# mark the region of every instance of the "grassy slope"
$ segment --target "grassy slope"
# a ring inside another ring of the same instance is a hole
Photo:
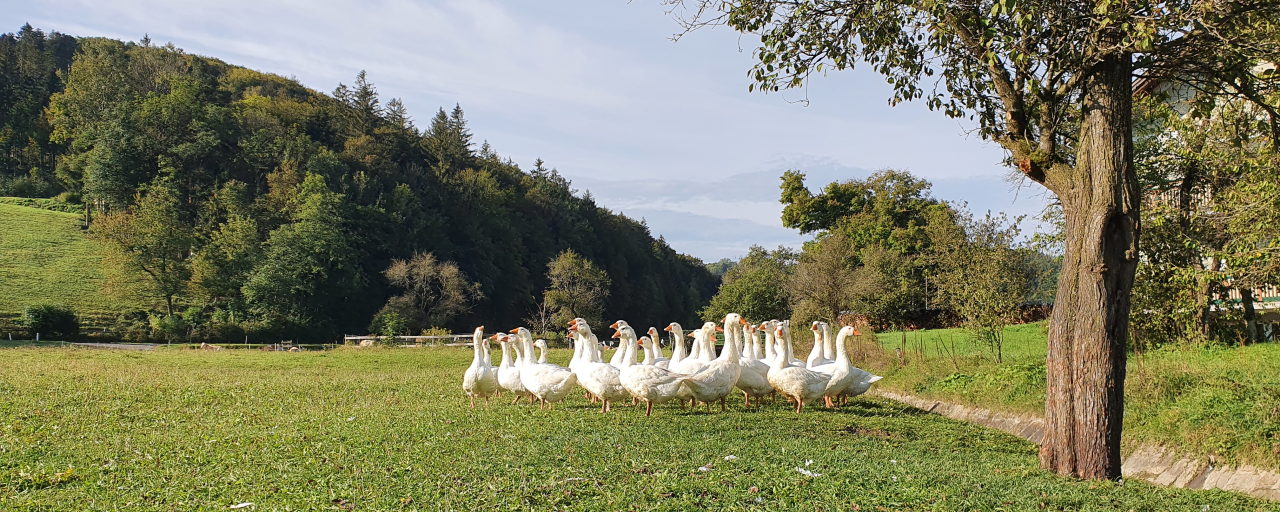
[[[673,405],[658,407],[652,419],[624,406],[605,416],[577,396],[551,411],[499,401],[470,410],[459,388],[460,375],[471,357],[466,349],[371,349],[316,353],[212,352],[165,350],[141,353],[72,349],[25,348],[0,350],[0,395],[0,510],[226,510],[231,503],[254,502],[256,510],[320,510],[351,506],[358,510],[469,509],[687,510],[692,509],[847,510],[1267,510],[1274,505],[1232,493],[1170,489],[1137,482],[1116,484],[1075,481],[1039,470],[1034,446],[1009,435],[909,409],[887,400],[862,398],[838,413],[814,409],[798,416],[781,404],[745,412],[736,398],[729,413],[686,412]],[[815,479],[796,472],[811,459]],[[563,363],[569,354],[557,350],[553,357]]]
[[[1140,357],[1130,356],[1126,386],[1125,447],[1130,450],[1143,442],[1154,441],[1195,454],[1214,454],[1232,463],[1250,463],[1280,469],[1280,343],[1267,343],[1240,348],[1181,349],[1152,351]],[[989,349],[968,342],[962,330],[939,330],[908,334],[909,340],[925,340],[926,354],[924,361],[912,353],[904,367],[894,356],[872,357],[864,364],[887,376],[880,385],[914,394],[1015,412],[1043,413],[1045,390],[1044,374],[1045,336],[1042,323],[1012,326],[1006,334],[1005,364],[992,364]],[[901,333],[882,333],[878,340],[890,353],[901,345]],[[952,359],[949,347],[939,354],[940,340],[948,347],[954,337],[956,358]]]
[[[0,314],[20,314],[28,305],[40,302],[60,303],[70,306],[78,313],[88,316],[117,313],[128,306],[104,293],[100,251],[96,243],[86,238],[79,227],[80,217],[74,214],[0,203]]]

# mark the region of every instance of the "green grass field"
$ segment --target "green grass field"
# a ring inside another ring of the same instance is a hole
[[[104,292],[104,279],[101,269],[101,251],[96,242],[88,239],[80,228],[82,216],[31,207],[0,203],[0,315],[19,315],[32,303],[47,302],[67,305],[91,323],[94,316],[117,314],[131,306]]]
[[[1230,463],[1245,463],[1280,469],[1280,343],[1265,343],[1245,347],[1171,348],[1148,352],[1140,356],[1130,355],[1126,383],[1124,446],[1128,451],[1145,442],[1156,442],[1202,456],[1211,454]],[[904,347],[900,331],[877,335],[883,351],[870,353],[862,362],[870,369],[887,377],[878,385],[908,393],[999,410],[1043,414],[1045,395],[1044,362],[1047,338],[1042,322],[1009,327],[1005,336],[1004,364],[994,364],[989,347],[969,342],[967,334],[955,328],[907,333],[906,358],[899,359],[895,350]]]
[[[639,408],[620,407],[605,416],[578,395],[550,412],[501,400],[471,410],[460,389],[461,374],[471,357],[467,348],[361,349],[299,353],[169,350],[135,352],[45,348],[0,349],[0,502],[3,510],[227,510],[230,505],[253,502],[243,510],[692,510],[1135,510],[1274,510],[1276,505],[1228,492],[1178,490],[1134,482],[1077,481],[1040,471],[1034,446],[1009,435],[925,413],[881,399],[861,398],[838,412],[815,408],[797,416],[782,404],[747,411],[734,399],[729,413],[690,411],[663,405],[648,419]],[[570,354],[556,350],[553,358],[563,363]],[[795,469],[804,468],[821,476],[807,477]]]

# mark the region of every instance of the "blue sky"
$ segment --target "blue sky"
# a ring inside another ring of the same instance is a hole
[[[546,2],[470,0],[452,2],[292,0],[280,1],[62,0],[10,2],[0,12],[0,30],[13,31],[25,23],[74,35],[171,42],[190,52],[297,79],[307,86],[327,93],[365,69],[385,100],[399,96],[421,125],[439,108],[462,104],[475,135],[527,169],[539,157],[595,196],[600,204],[647,222],[655,236],[662,235],[675,249],[709,261],[742,255],[751,244],[797,246],[808,237],[780,226],[777,179],[787,168],[806,172],[815,191],[827,182],[865,176],[883,167],[902,168],[932,181],[936,198],[967,202],[974,212],[1003,211],[1013,215],[1039,213],[1047,199],[1042,188],[1031,183],[1018,188],[1003,180],[1002,150],[967,133],[970,127],[915,103],[888,107],[889,85],[866,68],[817,77],[806,90],[769,94],[747,92],[754,39],[723,28],[698,31],[673,43],[678,27],[658,0],[577,0]]]

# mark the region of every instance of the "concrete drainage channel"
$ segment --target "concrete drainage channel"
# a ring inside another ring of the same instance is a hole
[[[1218,466],[1211,460],[1181,457],[1173,451],[1157,445],[1143,445],[1123,459],[1122,470],[1123,478],[1135,478],[1161,485],[1191,489],[1219,489],[1239,492],[1273,500],[1280,500],[1280,473],[1245,465],[1236,467]],[[1035,415],[1006,413],[881,390],[872,390],[870,394],[901,402],[925,411],[1007,432],[1037,444],[1044,440],[1044,419]]]

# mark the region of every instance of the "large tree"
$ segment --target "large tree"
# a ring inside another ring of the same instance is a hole
[[[808,244],[800,258],[795,270],[788,280],[786,288],[795,306],[793,318],[799,322],[807,322],[815,319],[835,323],[843,312],[852,308],[858,295],[860,281],[856,279],[851,263],[852,241],[842,233],[837,232]]]
[[[605,311],[604,302],[609,298],[611,281],[608,274],[597,266],[593,262],[570,249],[566,249],[549,263],[547,276],[551,286],[544,292],[544,300],[547,306],[555,312],[554,316],[557,325],[563,326],[575,318],[583,318],[590,324],[599,324]]]
[[[1274,26],[1277,7],[1271,0],[1094,1],[1024,0],[692,0],[680,16],[687,29],[719,23],[760,37],[751,84],[769,92],[801,86],[815,73],[850,68],[862,61],[884,75],[894,89],[890,103],[919,99],[952,117],[973,119],[979,134],[1003,146],[1010,164],[1057,195],[1065,215],[1065,256],[1049,336],[1045,438],[1040,453],[1042,466],[1064,474],[1093,478],[1119,478],[1129,300],[1137,258],[1140,198],[1134,168],[1131,126],[1132,84],[1135,70],[1221,73],[1223,68],[1248,69],[1232,37],[1253,37],[1258,25]],[[1243,81],[1251,80],[1249,73],[1235,73]]]
[[[143,283],[138,293],[163,300],[167,316],[173,316],[175,309],[175,298],[186,290],[191,273],[188,257],[193,243],[193,236],[180,207],[179,195],[171,180],[160,178],[148,186],[145,191],[136,195],[132,206],[125,210],[104,216],[93,226],[92,234],[109,248],[106,263],[123,276],[137,278]]]
[[[799,256],[796,251],[782,246],[773,251],[757,246],[752,246],[747,255],[737,261],[723,265],[727,268],[717,293],[700,313],[703,320],[712,321],[722,320],[727,314],[735,312],[754,322],[761,322],[772,319],[788,319],[792,314],[791,298],[787,290],[787,283],[794,271]]]
[[[439,327],[445,325],[454,317],[469,310],[471,302],[483,298],[479,283],[475,283],[451,261],[440,261],[431,253],[419,253],[407,260],[395,259],[383,274],[391,284],[406,291],[403,295],[391,298],[389,304],[395,301],[402,301],[412,306],[412,314],[405,317],[425,325],[420,327]]]

